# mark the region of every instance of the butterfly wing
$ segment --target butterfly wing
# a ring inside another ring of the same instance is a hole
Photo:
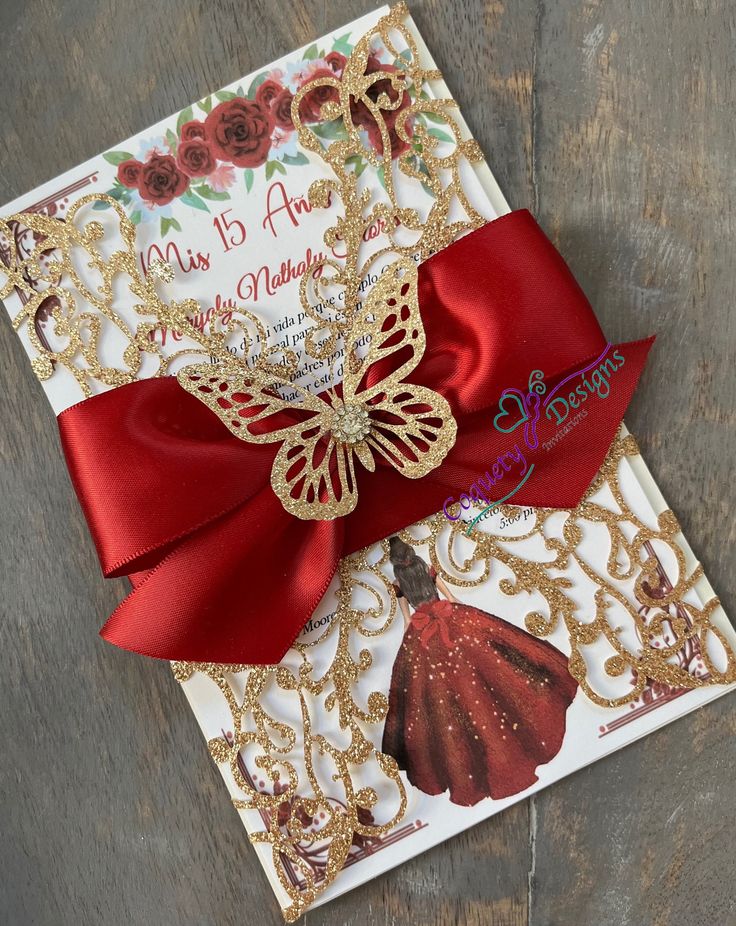
[[[232,366],[201,364],[186,367],[178,373],[178,383],[212,410],[236,437],[252,443],[282,442],[274,461],[271,478],[272,487],[288,512],[302,519],[326,520],[347,514],[356,506],[357,498],[353,459],[346,447],[332,439],[329,427],[333,410],[327,402],[303,388],[279,377],[271,368],[250,370],[237,363]],[[280,386],[297,397],[283,398],[276,390]]]
[[[442,396],[427,387],[404,383],[403,379],[416,368],[424,352],[426,341],[418,304],[418,277],[416,265],[411,259],[401,258],[385,270],[367,297],[362,318],[354,325],[353,336],[356,341],[367,335],[370,340],[366,356],[358,363],[346,362],[343,383],[345,402],[360,402],[368,408],[372,427],[366,443],[409,478],[420,478],[436,467],[444,458],[454,444],[457,430],[450,406]]]
[[[358,499],[353,456],[348,447],[332,438],[329,432],[305,425],[300,431],[282,444],[275,458],[272,474],[272,483],[287,511],[299,518],[306,519],[329,520],[349,514],[355,507]]]
[[[240,363],[231,365],[221,364],[194,364],[183,368],[177,375],[180,385],[210,408],[234,435],[247,442],[264,443],[287,440],[303,424],[314,425],[329,409],[325,402],[301,387],[280,378],[277,371],[250,370]],[[284,398],[276,391],[279,386],[295,394],[298,400]]]

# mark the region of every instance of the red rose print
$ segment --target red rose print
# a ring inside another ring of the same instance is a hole
[[[371,811],[367,808],[359,806],[357,812],[358,822],[364,826],[371,826],[375,825],[375,820]],[[356,832],[354,832],[352,840],[352,845],[361,848],[370,843],[376,844],[380,844],[380,839],[373,837],[368,837]]]
[[[372,103],[376,104],[379,98],[383,93],[391,102],[392,109],[381,110],[386,121],[395,120],[401,110],[405,109],[410,103],[410,98],[407,91],[401,91],[393,86],[391,79],[387,77],[376,81],[369,86],[365,94]],[[375,120],[367,104],[364,100],[351,97],[351,115],[355,124],[368,128],[372,126],[377,128]],[[392,74],[400,74],[403,80],[403,73],[394,65],[381,63],[375,56],[369,56],[365,72],[368,75],[381,71]],[[399,93],[403,93],[399,105],[393,108],[399,98]]]
[[[118,165],[117,174],[117,178],[122,185],[129,188],[133,188],[137,187],[143,164],[139,161],[135,159],[131,159],[123,162]]]
[[[153,155],[142,167],[138,181],[138,189],[143,199],[160,206],[170,203],[173,199],[182,195],[187,189],[189,182],[188,177],[178,169],[175,159],[169,155]]]
[[[179,145],[177,152],[177,164],[182,171],[190,177],[201,177],[209,175],[215,168],[217,163],[206,141],[199,138],[194,138],[188,141],[182,141]]]
[[[292,817],[292,814],[297,817],[303,827],[308,827],[313,821],[311,816],[305,811],[304,807],[300,805],[294,811],[294,799],[282,801],[278,806],[277,811],[277,825],[280,827],[285,827]],[[287,786],[277,781],[274,786],[274,794],[277,796],[288,790]]]
[[[331,70],[333,70],[337,75],[341,75],[347,62],[346,56],[336,51],[332,51],[325,56],[325,62]]]
[[[287,89],[283,89],[272,104],[271,111],[275,124],[281,128],[287,130],[292,130],[294,127],[291,115],[291,109],[293,98],[293,94]]]
[[[274,124],[270,112],[255,101],[242,98],[237,98],[222,103],[213,109],[207,117],[205,123],[208,141],[216,157],[221,160],[228,161],[239,167],[257,167],[266,162],[271,145],[271,135]]]
[[[396,126],[400,121],[392,112],[383,112],[390,142],[392,159],[396,158],[410,149],[410,144],[399,136]],[[367,127],[368,139],[371,146],[379,155],[383,155],[383,143],[381,134],[378,124],[373,119]],[[410,139],[413,135],[414,128],[410,119],[401,125]]]
[[[328,102],[336,102],[340,99],[337,87],[328,85],[316,86],[305,94],[300,103],[299,114],[303,122],[319,122],[321,118],[321,107]],[[328,68],[320,68],[314,72],[302,86],[307,86],[313,82],[325,78],[335,79],[335,73]]]
[[[284,88],[278,81],[268,78],[257,88],[255,98],[256,102],[265,109],[269,109],[272,105],[274,101]]]
[[[205,126],[203,122],[197,120],[193,120],[184,124],[180,131],[180,136],[183,141],[188,141],[196,138],[205,139],[206,135],[205,130]]]

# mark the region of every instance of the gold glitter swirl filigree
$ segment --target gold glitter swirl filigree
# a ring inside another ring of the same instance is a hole
[[[442,461],[455,441],[456,425],[447,401],[432,389],[403,383],[423,356],[426,340],[419,310],[416,264],[401,256],[385,270],[366,298],[366,312],[353,320],[352,338],[368,344],[366,357],[347,366],[339,394],[334,387],[320,396],[293,382],[297,355],[291,350],[267,346],[264,326],[257,316],[241,308],[225,306],[205,330],[194,322],[200,308],[194,299],[166,302],[159,296],[155,282],[169,277],[170,268],[160,262],[145,276],[138,268],[135,247],[135,227],[112,197],[89,195],[81,198],[70,208],[66,221],[34,213],[9,217],[0,232],[21,221],[39,240],[28,257],[11,250],[1,297],[33,278],[34,285],[16,322],[34,319],[40,307],[48,303],[56,337],[65,342],[56,347],[40,341],[33,325],[28,326],[33,345],[40,353],[33,368],[48,375],[59,362],[73,373],[85,395],[91,395],[91,379],[112,387],[138,379],[146,354],[154,360],[148,376],[166,375],[174,362],[207,357],[206,363],[188,363],[177,373],[180,385],[208,406],[239,439],[255,443],[279,442],[270,481],[286,510],[300,518],[325,520],[348,514],[357,504],[356,460],[371,472],[379,456],[409,478],[422,478]],[[166,357],[151,335],[160,326],[176,331],[193,345]],[[102,365],[100,340],[115,341],[111,328],[128,339],[119,366]],[[115,307],[123,293],[133,300],[132,310],[142,319],[132,331]],[[100,220],[88,218],[84,208],[104,203],[112,209]],[[280,388],[293,390],[300,400],[284,400]],[[229,348],[234,340],[241,345],[242,355],[234,355]],[[278,413],[288,413],[284,423],[272,426]]]
[[[345,349],[344,381],[321,396],[294,383],[297,359],[293,351],[268,346],[263,323],[247,310],[224,305],[205,326],[195,300],[166,301],[157,290],[172,274],[154,261],[146,275],[138,267],[134,227],[118,202],[106,196],[84,196],[71,206],[64,220],[29,212],[0,221],[0,299],[17,292],[24,303],[13,324],[28,331],[35,373],[44,381],[62,367],[71,373],[85,396],[141,378],[177,373],[182,386],[212,408],[231,431],[248,440],[281,442],[273,470],[273,488],[295,516],[329,518],[351,512],[356,501],[355,459],[371,470],[380,456],[410,477],[421,477],[442,460],[455,439],[455,425],[446,402],[432,391],[404,384],[426,347],[417,302],[416,261],[484,223],[462,188],[462,162],[482,159],[476,143],[462,138],[450,99],[433,99],[429,85],[440,73],[423,68],[414,37],[402,22],[407,9],[400,3],[357,43],[340,76],[321,74],[295,95],[291,112],[301,145],[327,162],[335,176],[311,185],[310,205],[327,208],[336,200],[343,211],[324,235],[328,249],[341,242],[345,255],[312,264],[300,280],[300,301],[311,323],[305,350],[318,360],[333,355],[341,338]],[[360,840],[378,840],[404,818],[407,799],[396,762],[378,748],[387,711],[387,668],[373,664],[379,637],[392,627],[397,606],[385,542],[340,562],[335,612],[318,638],[296,643],[278,667],[175,663],[174,674],[183,685],[207,683],[220,693],[225,726],[208,734],[211,754],[230,777],[238,810],[258,813],[264,825],[250,839],[270,845],[275,871],[291,902],[285,917],[293,922],[335,878]],[[537,636],[566,636],[571,671],[588,699],[603,708],[621,708],[656,684],[682,690],[736,681],[735,655],[713,619],[717,598],[701,605],[692,588],[702,574],[700,566],[688,573],[676,520],[669,510],[648,526],[625,500],[618,470],[637,447],[629,437],[616,442],[583,501],[574,510],[536,510],[530,528],[514,534],[479,522],[468,538],[464,521],[451,526],[441,514],[399,532],[405,542],[425,548],[438,575],[452,587],[488,587],[524,605],[526,629]],[[306,96],[319,89],[325,99],[319,118],[342,126],[328,134],[299,118]],[[186,346],[169,357],[152,336],[163,325],[186,339]],[[585,547],[594,533],[607,550],[605,569],[594,568]],[[365,374],[393,355],[398,366],[368,389]],[[398,63],[385,65],[372,52],[377,37]],[[371,247],[371,229],[379,227],[389,243]],[[388,263],[366,295],[366,280]],[[299,396],[297,403],[281,397],[286,386]],[[262,433],[268,419],[281,421],[278,429]],[[505,517],[518,509],[504,504]]]
[[[247,366],[237,360],[216,365],[205,364],[186,367],[178,373],[179,384],[207,405],[239,439],[256,443],[281,441],[273,465],[271,485],[287,511],[299,518],[325,520],[349,514],[357,505],[356,459],[370,472],[375,471],[375,457],[380,457],[408,478],[421,478],[441,463],[456,439],[456,424],[447,400],[429,388],[403,382],[422,358],[426,342],[418,305],[416,265],[410,260],[401,257],[384,272],[366,298],[366,313],[353,320],[352,336],[368,340],[368,356],[345,370],[340,393],[333,389],[322,395],[315,395],[280,376],[277,367]],[[277,386],[296,388],[300,403],[282,399]],[[268,426],[276,414],[287,411],[291,414],[278,426]]]
[[[676,539],[681,530],[671,510],[659,514],[656,527],[647,526],[626,501],[619,482],[618,469],[623,457],[639,454],[632,436],[616,440],[584,499],[574,510],[535,509],[535,520],[532,529],[515,537],[476,527],[470,536],[475,551],[460,562],[456,551],[464,523],[453,525],[447,553],[454,573],[447,581],[468,585],[490,580],[502,565],[513,575],[499,580],[500,591],[509,596],[539,594],[547,608],[528,612],[525,622],[528,630],[539,637],[550,636],[562,622],[569,640],[569,669],[591,702],[614,709],[634,701],[654,682],[677,690],[736,682],[736,660],[726,637],[710,619],[720,602],[715,597],[700,607],[691,592],[703,573],[700,564],[688,574],[684,553]],[[593,525],[604,528],[608,551],[605,574],[594,568],[580,548]],[[535,537],[543,543],[545,554],[540,560],[512,550]],[[593,609],[580,609],[579,588],[586,583],[593,588]],[[462,575],[482,564],[481,578],[463,582]],[[610,504],[593,498],[602,488],[610,492]],[[661,565],[664,559],[677,576],[674,585]],[[513,511],[513,506],[501,506],[505,515]]]
[[[307,643],[297,641],[281,666],[255,668],[178,663],[174,670],[183,683],[202,672],[223,691],[234,736],[210,741],[214,761],[228,765],[240,793],[234,804],[241,809],[264,809],[268,827],[250,838],[271,844],[277,876],[293,903],[284,913],[292,922],[337,875],[358,838],[377,837],[400,823],[407,802],[395,762],[377,749],[388,703],[383,691],[374,691],[364,699],[357,695],[374,664],[375,647],[360,647],[359,640],[383,635],[392,626],[398,605],[388,566],[388,540],[341,561],[336,611],[323,633]],[[526,627],[535,636],[548,637],[562,623],[567,634],[570,670],[588,699],[603,708],[621,708],[657,685],[673,691],[736,682],[736,659],[724,635],[711,620],[718,600],[700,606],[690,593],[701,572],[700,565],[689,575],[676,537],[680,530],[671,510],[659,515],[656,527],[647,527],[623,496],[619,471],[625,457],[639,454],[634,439],[617,439],[585,497],[575,509],[534,509],[530,526],[516,533],[477,526],[468,540],[462,521],[451,527],[441,514],[399,532],[401,539],[425,551],[432,566],[447,585],[469,589],[495,585],[504,596],[540,595],[547,607],[527,612]],[[384,810],[386,802],[375,803],[376,789],[357,782],[367,765],[395,787],[397,808],[378,823],[365,824],[366,810]],[[605,571],[595,569],[582,549],[590,530],[603,531],[609,548]],[[272,787],[258,790],[248,768],[262,769]],[[591,583],[590,606],[580,604],[580,573]],[[332,764],[329,784],[317,770],[317,761],[328,757]],[[303,873],[299,886],[285,874],[288,862]],[[288,693],[299,706],[288,721],[284,699]],[[675,566],[678,578],[673,583],[661,563]],[[509,519],[521,509],[504,504],[503,515]],[[315,829],[314,822],[320,811],[328,822]],[[322,847],[319,865],[313,862],[315,844]],[[621,687],[615,694],[605,686],[606,678]],[[246,763],[242,755],[252,745],[258,748]],[[361,609],[354,602],[360,595],[368,604]],[[529,548],[536,543],[538,552],[530,559]],[[625,641],[625,621],[633,631]]]
[[[355,318],[363,310],[362,293],[371,268],[389,255],[424,258],[484,223],[484,218],[474,209],[462,185],[461,168],[463,161],[480,162],[483,156],[475,140],[463,138],[453,111],[458,105],[452,99],[435,99],[428,93],[430,82],[441,78],[439,71],[423,68],[414,36],[403,22],[408,9],[400,2],[357,43],[340,76],[319,76],[301,88],[292,101],[292,117],[301,145],[329,163],[336,179],[315,181],[309,191],[311,205],[326,208],[334,194],[341,202],[345,213],[326,231],[324,240],[329,250],[342,241],[346,254],[345,259],[325,258],[302,277],[300,295],[303,309],[316,325],[307,335],[307,348],[314,357],[327,357],[334,349],[340,335],[345,337],[349,357],[356,339],[350,329]],[[302,123],[302,101],[320,88],[332,98],[321,107],[321,122],[336,122],[342,129],[341,136],[327,144],[319,125]],[[364,256],[370,228],[379,226],[390,240],[387,245]],[[376,38],[395,57],[396,65],[381,64],[374,55]],[[328,313],[328,294],[333,287],[340,291],[339,310]],[[423,213],[415,204],[422,189],[430,193],[430,203]],[[373,145],[363,141],[366,131],[381,142]],[[361,167],[365,161],[373,168],[361,176]],[[429,119],[435,126],[434,130],[423,123]],[[407,148],[397,157],[396,150]]]
[[[421,259],[484,223],[464,190],[461,173],[462,161],[479,162],[483,157],[475,140],[462,138],[452,99],[434,99],[429,84],[442,75],[422,66],[415,38],[403,22],[406,6],[398,4],[358,41],[340,76],[317,76],[299,90],[291,106],[300,144],[327,162],[336,177],[313,183],[309,195],[312,207],[328,207],[334,194],[345,211],[325,233],[325,243],[331,250],[340,241],[346,256],[326,258],[309,266],[300,280],[300,301],[312,325],[305,337],[305,351],[319,361],[335,354],[340,337],[346,349],[346,367],[355,373],[360,362],[356,345],[365,342],[365,326],[354,322],[368,314],[364,291],[377,278],[370,273],[392,259]],[[142,377],[165,375],[182,366],[182,358],[198,356],[233,367],[234,346],[250,339],[254,317],[241,308],[217,307],[207,333],[194,322],[201,309],[192,299],[167,304],[156,294],[154,279],[171,280],[171,270],[153,261],[147,276],[138,269],[135,248],[135,228],[118,202],[104,194],[77,199],[64,219],[26,212],[0,220],[0,300],[16,291],[24,305],[14,318],[15,329],[25,326],[34,352],[33,367],[40,380],[48,379],[59,366],[71,372],[85,397],[100,387],[116,387]],[[303,124],[299,113],[305,96],[326,88],[334,98],[321,107],[320,123]],[[156,329],[167,327],[178,337],[190,338],[194,343],[168,357],[153,336]],[[342,124],[342,134],[328,144],[319,133],[326,122]],[[395,60],[394,65],[381,64],[371,43],[378,39]],[[283,377],[296,373],[294,353],[284,350],[281,371]],[[123,309],[132,295],[139,323],[130,324]],[[368,248],[368,243],[381,236],[389,238],[386,246]],[[82,213],[86,208],[97,209],[96,218],[84,223]],[[381,143],[364,144],[366,131]],[[112,344],[118,348],[118,362],[111,363]],[[326,298],[329,290],[337,288],[339,297]],[[262,325],[258,345],[267,343]]]
[[[0,238],[7,242],[0,265],[0,299],[6,299],[14,290],[23,294],[23,307],[13,320],[16,330],[26,323],[30,344],[37,353],[32,362],[39,379],[49,379],[57,365],[65,367],[75,378],[84,396],[91,396],[94,382],[105,387],[121,386],[138,378],[168,375],[187,358],[209,358],[211,363],[227,363],[230,369],[256,369],[262,376],[287,376],[296,370],[296,353],[266,345],[265,327],[256,315],[242,308],[227,306],[216,309],[206,331],[196,321],[201,306],[193,299],[167,302],[158,295],[156,280],[171,280],[171,267],[163,262],[152,262],[147,276],[139,269],[136,248],[136,229],[118,202],[105,194],[89,194],[73,202],[64,220],[37,213],[22,213],[0,220]],[[190,340],[192,345],[167,356],[152,334],[163,326]],[[35,321],[40,311],[52,322],[50,338],[41,338]],[[19,226],[34,243],[21,254],[16,232]],[[123,305],[140,319],[133,326],[124,320]],[[241,356],[233,357],[232,344],[245,345]],[[119,363],[101,360],[117,350]],[[107,208],[104,214],[91,211],[102,204]]]
[[[292,923],[337,876],[356,842],[376,839],[393,829],[406,813],[406,794],[395,760],[377,749],[367,730],[376,728],[387,717],[387,695],[375,690],[363,698],[357,694],[358,684],[372,665],[371,651],[359,641],[382,634],[394,620],[397,604],[392,584],[362,552],[344,559],[339,566],[338,608],[326,631],[313,644],[297,644],[280,666],[256,667],[174,663],[175,677],[184,684],[199,672],[218,687],[226,703],[232,732],[212,739],[208,746],[215,762],[227,765],[240,796],[233,800],[238,810],[259,810],[268,827],[251,835],[251,841],[271,845],[273,864],[281,884],[293,903],[284,911],[286,920]],[[323,671],[307,656],[315,644],[332,646],[332,655]],[[374,604],[361,609],[352,603],[356,584],[366,590]],[[300,873],[300,885],[287,876],[287,864]],[[379,582],[367,583],[356,574],[370,571]],[[269,784],[258,785],[250,770],[257,771]],[[338,734],[328,732],[333,717]],[[387,784],[393,789],[393,798],[386,794]]]
[[[84,196],[71,207],[65,220],[31,213],[12,216],[0,225],[0,240],[9,242],[0,265],[0,299],[15,290],[25,295],[24,307],[14,320],[17,328],[25,321],[36,356],[32,362],[40,378],[49,378],[58,363],[70,370],[87,397],[95,381],[108,387],[178,370],[179,383],[216,413],[233,434],[246,442],[279,442],[271,478],[274,491],[288,512],[303,519],[329,519],[349,514],[357,503],[356,461],[372,472],[379,456],[408,478],[421,478],[441,463],[456,439],[456,426],[447,400],[428,388],[404,384],[424,353],[425,338],[419,310],[415,258],[425,257],[483,222],[463,191],[460,172],[461,159],[481,160],[476,143],[462,140],[451,111],[454,101],[431,99],[426,87],[439,74],[420,65],[415,40],[402,21],[407,9],[399,4],[358,42],[340,77],[314,77],[296,95],[291,108],[302,146],[319,154],[335,172],[335,179],[318,181],[309,189],[312,205],[327,206],[334,192],[345,212],[324,236],[329,247],[341,238],[346,252],[343,261],[331,258],[307,267],[300,281],[300,298],[313,327],[306,333],[305,350],[317,359],[342,355],[334,346],[341,337],[346,355],[340,390],[335,383],[321,395],[293,382],[297,374],[295,352],[267,347],[263,325],[247,310],[223,306],[207,327],[194,323],[201,307],[192,299],[166,302],[157,293],[155,281],[171,281],[173,272],[162,260],[151,262],[147,276],[137,268],[135,228],[118,203],[109,196]],[[324,146],[314,124],[303,126],[299,114],[303,99],[326,89],[335,98],[321,107],[321,122],[342,120],[344,137]],[[427,214],[399,203],[399,185],[394,177],[394,146],[409,146],[397,160],[399,174],[422,185],[430,193]],[[309,295],[309,286],[341,288],[340,310],[331,318],[324,299],[318,312]],[[152,335],[160,327],[187,339],[188,346],[167,357]],[[363,258],[367,231],[380,223],[389,243]],[[451,143],[437,139],[416,116],[420,113],[444,125]],[[52,323],[54,345],[40,335],[36,320],[42,308]],[[400,64],[381,64],[371,44],[376,36]],[[357,155],[371,166],[372,188],[358,183]],[[134,299],[132,309],[142,319],[135,325],[126,324],[121,292]],[[18,250],[16,228],[23,227],[35,242],[27,255]],[[371,269],[380,260],[384,271],[362,298]],[[113,210],[99,219],[83,220],[84,208]],[[366,127],[382,140],[366,148],[360,137]],[[106,363],[114,344],[119,345],[119,364]],[[184,366],[185,358],[205,361]]]
[[[181,682],[203,672],[222,690],[234,736],[210,741],[214,761],[228,764],[242,797],[234,801],[239,809],[267,808],[268,827],[250,838],[271,844],[276,872],[292,902],[285,915],[292,922],[337,875],[357,837],[379,836],[400,823],[407,802],[395,762],[378,750],[388,703],[383,689],[359,698],[374,663],[375,646],[360,647],[360,640],[380,636],[391,628],[398,606],[388,564],[388,540],[341,561],[336,612],[324,631],[308,643],[297,641],[281,666],[264,668],[177,664],[174,671]],[[530,526],[515,533],[478,526],[468,539],[462,521],[451,527],[441,513],[399,532],[400,539],[420,549],[447,585],[463,588],[494,587],[507,597],[539,595],[547,607],[527,611],[525,623],[529,632],[544,638],[564,626],[570,669],[587,698],[603,709],[615,709],[634,702],[645,691],[664,687],[673,692],[736,681],[736,659],[725,637],[712,620],[718,599],[699,605],[691,592],[702,568],[687,573],[684,554],[676,539],[680,529],[671,511],[659,514],[656,527],[648,527],[625,499],[619,471],[626,457],[639,454],[634,439],[617,439],[593,484],[575,510],[534,509]],[[375,804],[376,785],[362,785],[365,766],[394,786],[398,808],[380,823],[365,825],[365,809],[382,810],[386,803]],[[609,547],[605,570],[596,569],[584,551],[586,536],[601,531]],[[260,791],[245,768],[261,768],[273,785]],[[317,759],[330,758],[333,777],[327,784],[317,771]],[[300,886],[286,876],[287,860],[304,873]],[[284,698],[288,693],[299,706],[288,721]],[[312,823],[319,809],[329,822],[317,832]],[[310,847],[323,845],[319,865],[311,863]],[[590,584],[586,603],[581,604],[581,573]],[[501,512],[507,520],[522,510],[505,504]],[[245,763],[242,754],[254,744],[258,750]],[[360,596],[370,604],[360,609],[354,602]],[[387,685],[388,671],[383,667],[382,684]],[[612,693],[605,680],[621,687]]]

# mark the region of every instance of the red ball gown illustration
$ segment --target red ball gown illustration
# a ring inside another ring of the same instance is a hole
[[[565,734],[566,712],[577,692],[577,684],[568,671],[566,658],[556,647],[493,615],[457,601],[448,588],[408,544],[392,536],[389,549],[401,608],[406,623],[404,637],[392,670],[388,712],[383,737],[383,751],[394,757],[413,785],[428,795],[448,792],[453,803],[470,807],[485,798],[501,799],[525,790],[537,781],[536,768],[550,761],[559,751]]]

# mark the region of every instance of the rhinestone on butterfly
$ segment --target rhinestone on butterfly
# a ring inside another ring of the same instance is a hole
[[[271,485],[287,511],[303,519],[325,520],[350,514],[358,502],[355,458],[371,473],[379,456],[408,478],[421,478],[441,463],[456,440],[456,423],[446,399],[429,388],[403,382],[419,363],[427,343],[418,306],[417,269],[413,260],[401,257],[385,270],[366,299],[362,314],[353,324],[350,341],[368,344],[366,357],[346,362],[342,383],[317,396],[280,375],[278,364],[264,364],[247,367],[238,361],[188,366],[178,373],[179,384],[214,411],[232,433],[248,443],[282,442],[273,463]],[[279,387],[298,393],[299,401],[280,398]]]
[[[332,434],[337,440],[347,444],[355,444],[366,438],[371,430],[371,426],[368,408],[361,404],[349,404],[336,408],[332,424]]]

